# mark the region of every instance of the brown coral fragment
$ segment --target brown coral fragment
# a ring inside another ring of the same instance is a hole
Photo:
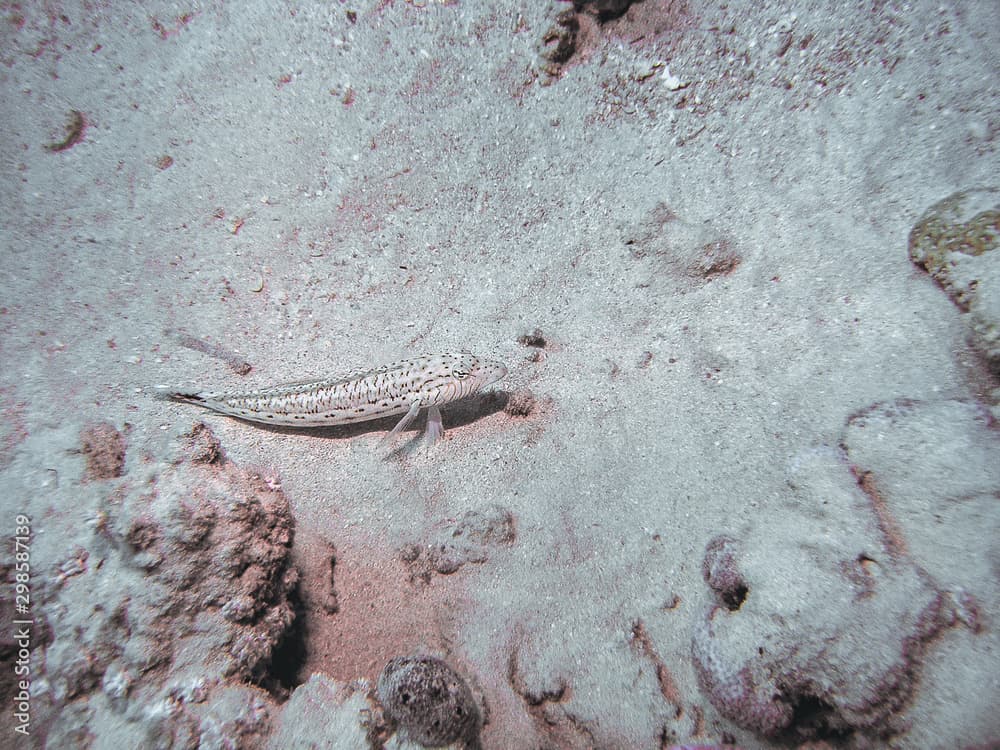
[[[541,55],[546,62],[542,69],[553,79],[557,78],[575,61],[586,58],[596,42],[598,24],[595,18],[587,14],[578,12],[574,9],[562,11],[557,15],[553,24],[543,35],[541,41]]]
[[[569,61],[576,50],[576,37],[579,30],[579,22],[575,13],[571,11],[564,11],[557,16],[554,25],[543,35],[542,42],[546,49],[544,55],[553,65],[560,65]]]
[[[738,610],[746,599],[749,587],[737,566],[736,562],[740,544],[730,536],[720,535],[712,539],[707,545],[702,567],[703,578],[715,594],[719,602],[730,611]]]
[[[59,152],[67,150],[71,148],[83,140],[84,134],[88,123],[86,117],[82,111],[74,110],[70,112],[69,124],[66,127],[66,135],[61,141],[49,143],[44,146],[47,151],[54,152]]]
[[[654,667],[661,694],[666,702],[673,707],[675,718],[680,718],[684,710],[676,683],[669,669],[657,651],[643,621],[640,619],[633,622],[631,634],[633,648],[650,660]]]
[[[328,560],[328,571],[325,579],[326,589],[322,594],[321,605],[324,611],[328,614],[335,614],[339,612],[340,607],[338,594],[336,588],[336,576],[337,554],[333,545],[330,545]]]
[[[89,424],[81,433],[81,452],[86,460],[85,475],[86,480],[105,480],[119,477],[124,474],[126,447],[125,437],[109,421]]]
[[[893,559],[903,558],[908,553],[906,540],[900,525],[893,515],[889,507],[878,488],[876,480],[872,472],[863,470],[856,467],[851,467],[852,474],[856,479],[859,487],[869,499],[877,520],[884,547]]]

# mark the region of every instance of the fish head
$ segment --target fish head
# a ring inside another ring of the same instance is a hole
[[[507,367],[498,361],[483,359],[464,351],[456,360],[452,368],[452,376],[467,383],[470,393],[495,383],[504,378],[508,373]]]

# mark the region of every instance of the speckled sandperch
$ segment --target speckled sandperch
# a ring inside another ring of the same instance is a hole
[[[166,398],[195,404],[223,414],[258,423],[309,427],[342,425],[400,414],[405,415],[383,439],[389,439],[406,428],[423,407],[428,407],[427,438],[432,443],[440,439],[444,431],[439,406],[473,394],[505,377],[508,369],[499,362],[483,360],[467,351],[415,357],[371,369],[358,369],[331,377],[284,384],[255,390],[224,392],[171,390],[162,386],[156,391]]]

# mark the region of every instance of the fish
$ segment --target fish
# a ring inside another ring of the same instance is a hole
[[[256,389],[227,391],[175,390],[161,386],[156,387],[157,394],[171,400],[193,404],[226,415],[250,422],[298,427],[322,427],[351,424],[402,414],[402,418],[382,440],[387,441],[404,430],[415,419],[422,408],[429,409],[425,436],[431,445],[443,438],[444,430],[440,406],[474,394],[506,377],[508,370],[502,363],[480,358],[468,351],[460,351],[418,356],[369,369],[356,369],[329,377],[305,380]]]

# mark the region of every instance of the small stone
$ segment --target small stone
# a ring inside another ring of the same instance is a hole
[[[685,88],[690,85],[675,75],[671,73],[669,66],[665,64],[661,78],[665,87],[671,91],[675,91]]]

